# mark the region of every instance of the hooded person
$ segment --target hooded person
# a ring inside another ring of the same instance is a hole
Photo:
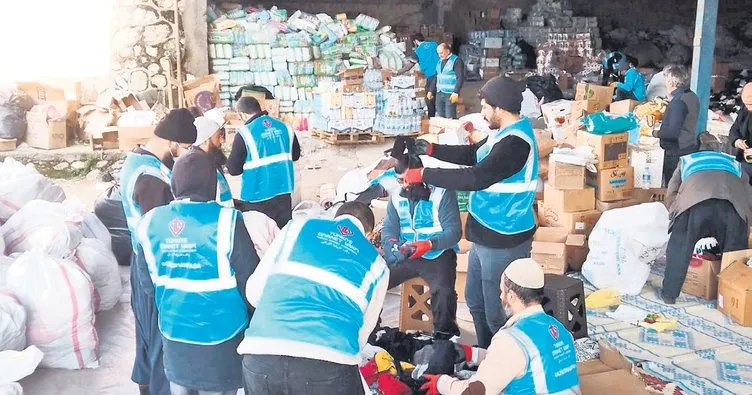
[[[544,394],[576,395],[580,393],[575,344],[571,333],[555,318],[545,313],[541,305],[545,278],[541,265],[530,258],[516,260],[507,267],[502,276],[500,293],[502,306],[509,318],[506,324],[493,338],[487,350],[465,346],[466,359],[479,365],[476,375],[465,381],[445,375],[423,375],[429,381],[421,387],[429,395]]]
[[[481,347],[488,347],[494,333],[507,322],[499,298],[501,274],[513,260],[530,256],[533,235],[536,229],[536,221],[533,209],[538,177],[538,151],[534,132],[529,120],[520,116],[522,93],[526,88],[526,84],[504,77],[498,77],[488,81],[480,91],[482,114],[489,123],[491,130],[487,138],[475,144],[454,146],[433,144],[423,140],[415,141],[414,154],[431,156],[440,160],[465,166],[457,169],[419,168],[408,169],[403,177],[408,184],[422,183],[450,190],[470,191],[469,215],[465,231],[466,238],[473,243],[468,258],[468,270],[465,294]]]
[[[155,128],[154,134],[146,144],[139,146],[127,155],[121,171],[121,184],[120,193],[128,228],[130,232],[133,251],[130,268],[131,284],[131,302],[135,319],[136,355],[131,379],[139,385],[141,394],[160,395],[169,395],[169,387],[162,364],[162,344],[157,325],[157,313],[154,303],[154,288],[150,281],[146,263],[137,256],[139,246],[136,234],[141,217],[154,208],[168,204],[174,198],[170,188],[174,159],[187,149],[195,142],[197,132],[193,123],[194,118],[188,109],[175,109],[168,113]]]
[[[216,115],[205,115],[195,119],[194,123],[197,130],[197,137],[196,141],[193,145],[193,149],[202,151],[210,155],[214,160],[216,170],[217,184],[217,193],[216,200],[224,206],[229,207],[235,206],[229,184],[223,172],[223,166],[226,162],[226,158],[223,153],[221,148],[225,140],[225,133],[222,125],[215,121],[220,117]]]
[[[747,83],[743,88],[740,97],[742,105],[737,117],[729,132],[729,140],[733,145],[736,150],[736,158],[742,165],[743,170],[752,177],[752,159],[748,160],[747,158],[752,158],[752,83]]]
[[[402,157],[395,169],[399,181],[402,187],[399,193],[392,193],[387,208],[382,231],[382,243],[385,254],[385,259],[390,268],[389,289],[416,277],[421,277],[428,283],[431,293],[431,307],[433,315],[434,335],[438,338],[447,339],[460,334],[456,320],[457,296],[455,289],[458,243],[461,237],[461,223],[456,193],[452,190],[447,190],[421,182],[415,183],[407,183],[404,177],[409,168],[420,168],[423,164],[416,155],[411,153]]]
[[[169,382],[172,395],[206,394],[219,395],[235,394],[242,386],[241,356],[236,353],[251,315],[251,309],[242,296],[248,280],[259,261],[240,212],[232,208],[223,206],[216,201],[216,168],[213,156],[194,148],[176,161],[171,182],[176,199],[167,205],[154,208],[143,217],[138,229],[139,257],[147,263],[155,291],[154,303],[158,311],[159,331],[164,343],[164,371]]]

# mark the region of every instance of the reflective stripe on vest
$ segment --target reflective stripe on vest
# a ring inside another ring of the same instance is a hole
[[[447,60],[443,68],[442,67],[442,61],[440,60],[437,66],[437,91],[440,92],[450,94],[454,92],[457,82],[457,76],[454,70],[454,66],[457,59],[457,55],[451,54]]]
[[[149,175],[159,179],[170,186],[171,171],[158,159],[154,156],[147,154],[141,154],[132,152],[128,154],[121,171],[121,186],[120,193],[128,228],[131,234],[131,240],[133,251],[137,251],[138,243],[136,235],[139,222],[142,218],[140,207],[133,197],[137,180],[143,175]]]
[[[279,195],[292,193],[294,188],[294,173],[292,155],[292,148],[294,136],[291,130],[286,124],[267,115],[264,115],[256,119],[249,124],[239,128],[238,132],[243,139],[247,150],[246,162],[243,167],[242,180],[240,197],[243,201],[256,202],[267,200]]]
[[[527,358],[527,368],[522,377],[513,379],[505,389],[503,394],[554,394],[559,395],[580,394],[576,362],[576,352],[573,339],[568,330],[554,318],[549,316],[542,311],[521,319],[511,327],[502,331],[511,336],[521,347]]]
[[[223,206],[233,208],[234,204],[232,193],[228,182],[224,174],[219,170],[217,170],[217,196],[216,200]]]
[[[326,350],[348,361],[359,362],[359,338],[364,322],[364,314],[373,296],[376,284],[388,274],[385,262],[355,223],[349,218],[332,219],[310,218],[305,220],[291,222],[279,237],[284,237],[279,252],[270,265],[270,273],[249,327],[246,332],[246,342],[252,345],[274,340],[287,344],[302,344]]]
[[[486,143],[477,150],[476,159],[478,163],[482,162],[497,143],[510,136],[516,136],[528,143],[531,148],[524,167],[513,175],[490,186],[484,190],[470,192],[468,210],[475,220],[485,227],[501,234],[517,234],[535,228],[535,215],[532,207],[534,202],[538,179],[538,152],[534,134],[530,121],[524,118],[519,121],[502,129],[490,134]]]
[[[400,237],[402,242],[410,242],[430,240],[443,232],[443,228],[441,225],[439,213],[441,202],[446,191],[444,188],[432,187],[430,196],[428,200],[420,200],[415,203],[415,208],[413,214],[411,212],[409,199],[403,197],[396,193],[391,194],[392,203],[398,214],[400,225]],[[430,260],[438,258],[445,250],[431,250],[423,255],[423,257]],[[458,251],[458,246],[453,247]]]
[[[184,343],[203,345],[219,344],[232,338],[248,326],[247,307],[237,287],[237,282],[230,260],[233,251],[234,233],[239,212],[230,208],[223,207],[216,202],[193,202],[181,200],[152,210],[144,216],[138,230],[138,236],[155,290],[155,302],[159,312],[159,330],[167,339]]]
[[[736,158],[728,154],[711,151],[701,151],[680,157],[680,166],[681,180],[684,181],[693,174],[703,171],[724,171],[741,178],[742,174],[741,164],[734,159]]]

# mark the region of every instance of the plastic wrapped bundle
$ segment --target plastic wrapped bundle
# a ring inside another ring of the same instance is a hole
[[[32,167],[23,165],[12,158],[8,157],[4,161],[0,167],[0,224],[4,223],[14,214],[29,201],[34,200],[44,200],[52,202],[61,202],[65,200],[65,194],[61,188],[51,180],[41,175]]]
[[[112,309],[119,301],[122,291],[122,286],[117,261],[110,248],[105,245],[97,239],[88,239],[84,238],[77,248],[73,261],[87,272],[94,286],[94,302],[95,312],[106,311]]]

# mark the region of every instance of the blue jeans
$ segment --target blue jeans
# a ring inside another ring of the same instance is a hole
[[[507,318],[502,306],[500,296],[501,275],[509,264],[515,260],[530,257],[532,238],[514,247],[506,249],[495,249],[476,244],[471,247],[468,259],[468,269],[465,293],[466,301],[474,322],[478,344],[482,348],[488,348],[494,335],[506,322]]]
[[[364,395],[364,389],[358,365],[343,365],[325,361],[285,356],[267,355],[244,355],[242,362],[246,395],[252,395]]]
[[[436,116],[451,119],[457,119],[457,105],[452,103],[450,99],[451,95],[446,93],[438,92],[435,99],[436,101]]]

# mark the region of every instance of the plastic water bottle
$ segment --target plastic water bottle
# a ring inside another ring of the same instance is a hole
[[[642,174],[642,189],[650,189],[651,183],[650,165],[649,167],[650,162],[646,161]]]

